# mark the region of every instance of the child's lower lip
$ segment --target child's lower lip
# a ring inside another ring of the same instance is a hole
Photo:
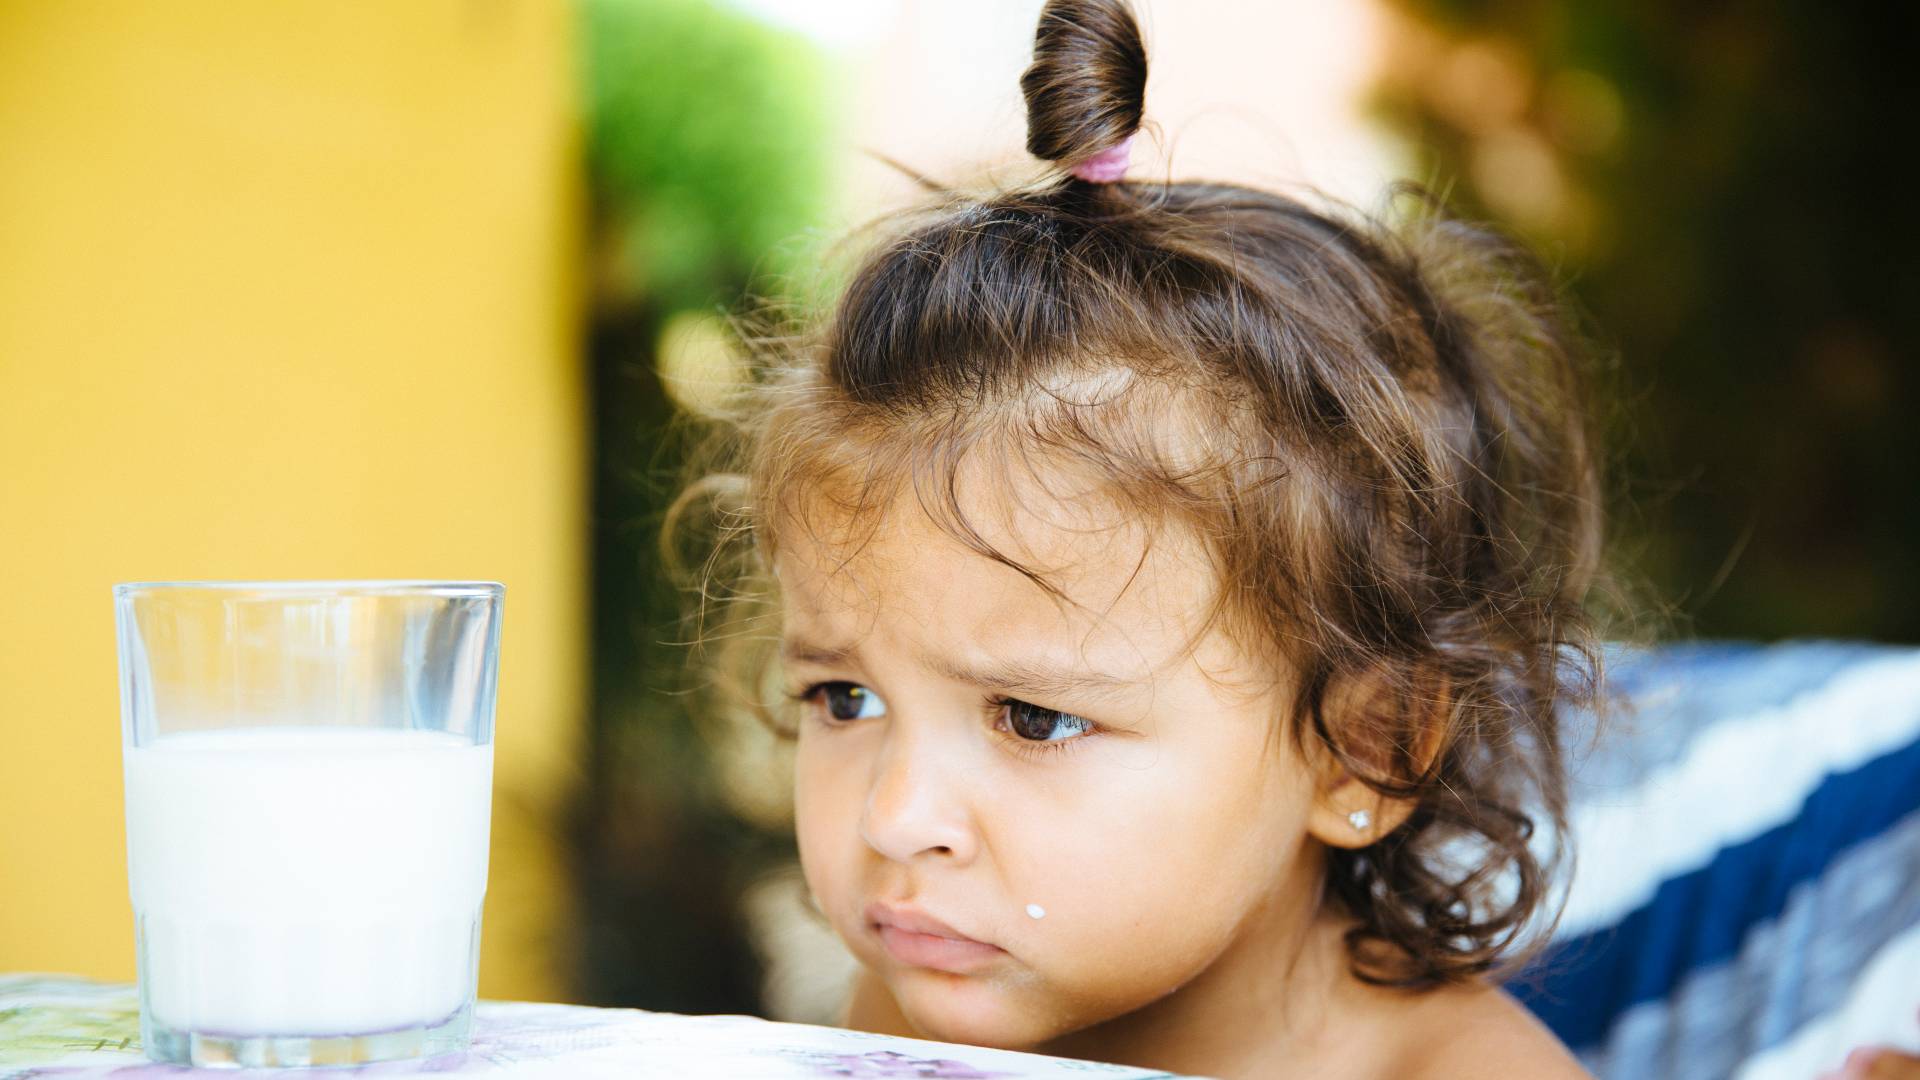
[[[1004,954],[1004,950],[992,945],[970,940],[960,940],[904,930],[882,922],[876,926],[883,945],[894,958],[905,964],[965,974],[988,966]]]

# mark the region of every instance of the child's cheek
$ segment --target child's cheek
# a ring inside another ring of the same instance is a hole
[[[1148,844],[1145,852],[1121,832],[1108,842],[1076,852],[1075,857],[1055,859],[1046,876],[1045,917],[1028,925],[1035,957],[1059,989],[1120,1012],[1140,1006],[1189,979],[1217,955],[1231,935],[1238,910],[1223,896],[1242,893],[1219,874],[1200,874],[1162,846]]]
[[[795,791],[795,833],[804,881],[825,916],[851,947],[857,940],[847,935],[860,923],[859,909],[864,902],[859,893],[862,846],[858,828],[860,793],[849,781],[854,770],[831,768],[832,762],[822,760],[822,750],[803,737],[796,756]]]
[[[1156,1000],[1199,975],[1246,934],[1275,931],[1249,916],[1276,903],[1291,912],[1304,886],[1297,878],[1311,869],[1297,860],[1307,803],[1300,797],[1279,799],[1260,772],[1233,763],[1257,759],[1252,753],[1183,756],[1169,747],[1149,767],[1127,770],[1127,785],[1109,783],[1106,798],[1087,793],[1071,816],[1072,830],[1042,830],[1021,853],[1022,873],[1008,875],[1047,914],[1040,920],[1022,919],[1032,959],[1055,989],[1092,1010],[1117,1015]],[[1297,921],[1308,913],[1295,911],[1279,921]]]

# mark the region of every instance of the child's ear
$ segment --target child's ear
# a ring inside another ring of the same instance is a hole
[[[1404,749],[1398,746],[1354,747],[1349,753],[1363,753],[1379,767],[1411,771],[1402,778],[1410,782],[1429,768],[1445,743],[1453,704],[1449,680],[1439,674],[1432,685],[1436,688],[1405,704],[1406,718],[1395,723],[1393,693],[1379,681],[1357,683],[1335,703],[1335,696],[1330,694],[1326,714],[1331,728],[1353,733],[1356,740],[1364,739],[1367,731],[1400,733],[1398,740],[1411,744]],[[1387,798],[1360,781],[1327,746],[1315,746],[1314,762],[1317,795],[1308,820],[1309,833],[1329,846],[1356,849],[1371,845],[1400,826],[1415,810],[1414,800]]]

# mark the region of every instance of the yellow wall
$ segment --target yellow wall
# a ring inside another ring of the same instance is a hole
[[[126,880],[111,582],[141,578],[486,577],[506,582],[493,859],[483,938],[482,996],[561,997],[563,902],[553,812],[571,780],[584,677],[584,428],[571,279],[579,202],[573,189],[570,13],[561,2],[492,0],[351,4],[330,0],[0,0],[0,971],[59,971],[130,980],[135,963]]]

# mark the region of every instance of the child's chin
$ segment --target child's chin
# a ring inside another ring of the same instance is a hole
[[[964,977],[924,971],[907,974],[892,986],[896,1001],[913,1026],[928,1039],[1012,1050],[1032,1050],[1065,1032],[1049,1025],[1056,1013],[1043,1002],[1026,999],[1037,991],[1017,989],[976,977]]]

